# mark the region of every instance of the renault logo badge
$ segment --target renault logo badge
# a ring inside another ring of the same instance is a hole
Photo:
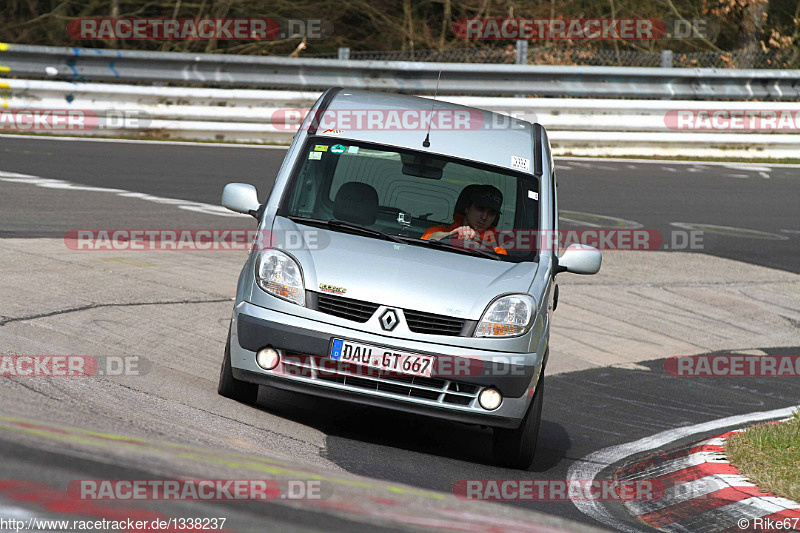
[[[398,317],[396,313],[393,309],[387,309],[381,316],[379,320],[383,329],[387,331],[391,331],[395,328],[399,321]]]

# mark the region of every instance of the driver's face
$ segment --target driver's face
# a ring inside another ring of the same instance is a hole
[[[497,215],[497,211],[488,207],[482,207],[474,205],[470,205],[465,210],[465,218],[467,225],[476,230],[485,230],[491,227],[492,223]]]

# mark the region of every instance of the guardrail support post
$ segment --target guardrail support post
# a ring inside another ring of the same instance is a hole
[[[341,60],[349,60],[350,56],[350,48],[348,47],[342,47],[338,48],[338,59]]]
[[[524,65],[528,64],[528,41],[524,40],[516,40],[516,58],[515,63]]]
[[[673,52],[670,50],[661,50],[661,68],[673,68]]]

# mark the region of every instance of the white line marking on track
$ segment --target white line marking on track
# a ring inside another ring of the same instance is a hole
[[[767,166],[760,166],[756,164],[742,164],[726,163],[724,166],[731,169],[738,170],[744,170],[754,172],[767,173],[771,171],[771,167]]]
[[[290,145],[271,145],[255,144],[233,143],[200,142],[188,141],[170,141],[102,138],[82,137],[62,136],[28,135],[0,134],[0,139],[7,137],[10,138],[32,140],[46,140],[81,142],[127,143],[146,144],[172,146],[199,146],[222,147],[246,148],[269,149],[278,149],[287,150]]]
[[[693,230],[722,235],[730,237],[745,238],[754,238],[772,240],[787,240],[788,237],[778,234],[744,228],[739,228],[727,226],[698,223],[680,222],[671,222],[670,225],[689,230]]]
[[[34,517],[30,510],[24,508],[11,505],[4,505],[0,504],[0,516],[7,520],[10,519],[23,520],[27,520]]]
[[[569,161],[572,165],[577,161],[627,162],[640,164],[685,165],[729,166],[733,164],[742,169],[753,170],[749,167],[755,167],[759,170],[763,167],[767,167],[771,169],[778,168],[797,168],[800,164],[782,163],[770,163],[767,165],[762,162],[739,162],[701,161],[668,160],[660,159],[647,159],[603,157],[580,157],[554,156],[555,161]]]
[[[46,188],[81,191],[114,193],[116,196],[134,198],[161,204],[174,205],[180,209],[188,210],[217,216],[234,217],[249,216],[232,212],[221,206],[186,200],[155,196],[144,193],[128,191],[120,189],[97,187],[82,185],[62,180],[45,178],[29,175],[0,171],[0,181],[28,184]]]
[[[572,464],[568,471],[567,478],[572,482],[579,480],[594,480],[602,470],[630,456],[653,450],[680,439],[694,435],[749,423],[777,419],[791,415],[795,410],[800,409],[800,405],[775,410],[738,415],[666,431],[628,443],[608,447],[590,454]],[[574,499],[573,503],[581,512],[610,527],[630,533],[637,533],[642,531],[613,517],[610,512],[603,507],[601,503],[593,500],[580,500]]]

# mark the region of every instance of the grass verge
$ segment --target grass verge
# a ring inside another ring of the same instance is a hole
[[[740,434],[736,434],[726,440],[725,449],[729,461],[746,477],[764,491],[795,501],[800,503],[800,411],[796,411],[790,420],[784,422],[755,426]]]

